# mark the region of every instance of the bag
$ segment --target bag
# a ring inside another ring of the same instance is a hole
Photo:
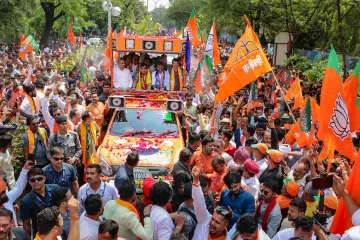
[[[189,234],[189,239],[192,239],[194,235],[194,233],[196,226],[198,223],[198,222],[194,213],[193,213],[188,209],[184,207],[181,208],[177,211],[180,213],[182,212],[188,214],[195,222],[196,223],[194,228],[192,229],[191,230]]]

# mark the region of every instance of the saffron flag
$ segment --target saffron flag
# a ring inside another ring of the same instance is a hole
[[[345,100],[349,115],[350,123],[350,131],[352,132],[357,131],[360,127],[360,60],[357,64],[353,73],[343,84],[344,92],[345,96],[344,100]]]
[[[126,25],[123,30],[118,33],[117,36],[125,36],[126,34]]]
[[[321,91],[320,110],[320,124],[317,137],[325,142],[328,138],[334,146],[337,151],[347,157],[352,161],[355,159],[354,148],[351,135],[349,116],[346,104],[344,100],[344,92],[340,75],[338,61],[336,53],[332,46],[328,59],[328,64],[325,73]]]
[[[34,38],[32,35],[28,35],[25,40],[21,42],[21,44],[19,52],[19,57],[23,60],[25,60],[26,56],[27,53],[30,52],[38,51],[39,47]]]
[[[65,17],[66,23],[66,30],[69,42],[73,44],[76,44],[76,42],[74,34],[72,30],[71,24],[69,20],[69,17],[67,16]]]
[[[201,89],[201,65],[202,64],[198,63],[198,68],[197,66],[196,72],[194,77],[194,81],[193,82],[196,88],[196,93],[198,93]]]
[[[80,48],[82,48],[83,44],[83,40],[82,33],[81,30],[79,36]]]
[[[290,100],[294,98],[295,99],[294,102],[298,102],[296,101],[302,102],[303,100],[303,98],[300,84],[300,80],[301,79],[297,78],[296,79],[292,84],[286,93],[284,97],[284,98],[286,101]]]
[[[19,38],[20,38],[20,44],[25,40],[27,36],[26,33],[22,33]]]
[[[198,29],[196,19],[196,12],[194,8],[192,11],[186,27],[185,26],[184,33],[187,35],[185,36],[189,36],[189,38],[193,45],[196,46],[201,43],[201,42],[198,37]]]
[[[351,218],[344,202],[343,198],[341,198],[332,223],[330,228],[330,232],[334,234],[339,234],[341,235],[347,230],[353,226]],[[348,180],[346,184],[346,189],[358,206],[360,204],[360,189],[358,185],[360,181],[360,151],[359,151],[354,165],[351,172]]]
[[[227,77],[221,85],[219,90],[215,98],[215,102],[219,102],[230,96],[237,91],[262,75],[270,71],[271,71],[271,67],[264,52],[258,39],[250,24],[249,20],[244,16],[246,20],[247,24],[246,29],[244,33],[236,44],[233,50],[225,67],[225,72],[227,73]]]
[[[111,90],[113,89],[114,79],[114,73],[113,52],[113,42],[112,40],[114,36],[114,33],[112,29],[111,29],[109,34],[107,38],[108,42],[108,46],[106,50],[105,54],[109,59],[110,63],[110,67],[111,85]]]
[[[205,59],[208,69],[208,70],[210,73],[213,69],[213,67],[220,64],[220,52],[219,50],[217,36],[216,31],[216,27],[215,18],[209,35],[207,41],[205,51]]]

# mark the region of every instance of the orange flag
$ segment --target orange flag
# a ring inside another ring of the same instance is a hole
[[[300,148],[301,147],[307,146],[308,140],[308,135],[304,132],[301,131],[301,127],[299,119],[294,126],[293,126],[291,130],[294,134],[294,137]]]
[[[79,35],[80,49],[83,45],[83,40],[82,33],[81,30]]]
[[[317,137],[325,142],[328,138],[334,146],[337,151],[347,157],[352,161],[355,159],[354,148],[350,128],[350,124],[348,112],[346,104],[344,100],[344,92],[340,75],[338,61],[336,53],[332,46],[331,49],[328,60],[328,64],[325,73],[321,91],[320,112],[320,124]]]
[[[196,88],[196,93],[200,92],[201,88],[201,66],[199,61],[198,66],[196,70],[196,73],[194,79],[194,81],[193,82]]]
[[[320,106],[319,106],[314,98],[310,97],[311,105],[312,118],[312,122],[315,123],[319,121],[320,121]]]
[[[189,19],[187,25],[184,30],[185,34],[185,38],[188,35],[191,42],[193,46],[196,46],[201,43],[201,41],[198,37],[198,30],[196,22],[196,12],[194,8],[192,11]]]
[[[341,198],[340,202],[336,211],[333,221],[331,225],[330,232],[334,234],[339,234],[341,235],[347,230],[353,226],[351,218],[342,198]],[[353,199],[357,204],[358,205],[360,205],[360,188],[358,185],[360,181],[360,150],[357,154],[357,157],[354,165],[351,172],[348,180],[346,184],[346,189]]]
[[[303,105],[303,98],[301,90],[300,81],[299,77],[298,79],[297,77],[296,79],[293,83],[289,89],[286,93],[284,97],[284,98],[286,101],[290,100],[294,98],[294,105],[292,109],[293,110],[298,108]]]
[[[360,127],[360,60],[357,64],[353,73],[343,84],[344,92],[345,96],[344,100],[345,100],[349,115],[350,121],[350,131],[352,132],[357,131]]]
[[[68,27],[67,25],[68,29],[68,34],[69,42],[73,44],[76,44],[76,42],[74,34],[72,30],[71,24],[69,20],[67,21]]]
[[[113,89],[114,79],[114,71],[113,54],[113,43],[112,39],[114,35],[114,33],[112,29],[111,28],[110,33],[108,36],[108,46],[105,52],[105,54],[109,59],[110,63],[110,67],[111,85],[111,90]]]
[[[215,102],[219,102],[225,99],[240,89],[256,79],[260,76],[270,71],[271,71],[271,67],[256,35],[251,26],[249,21],[246,16],[244,16],[247,22],[247,26],[245,31],[235,46],[225,67],[225,72],[227,73],[227,77],[221,85],[219,90],[215,98]]]

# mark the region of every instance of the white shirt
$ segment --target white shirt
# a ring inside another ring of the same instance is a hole
[[[342,237],[341,240],[360,240],[360,226],[357,226],[353,227],[346,231],[345,232]]]
[[[358,210],[354,212],[354,215],[353,213],[351,220],[352,218],[352,223],[355,227],[356,226],[360,225],[360,207]]]
[[[260,169],[260,172],[255,176],[259,179],[262,174],[266,169],[268,166],[267,160],[264,157],[264,159],[257,161],[256,162]]]
[[[168,91],[170,90],[170,76],[168,72],[166,71],[162,72],[164,73],[158,74],[159,80],[159,82],[163,83],[165,85],[163,86],[165,89],[165,86]],[[153,71],[155,72],[152,72],[152,85],[155,86],[156,86],[156,75],[157,71]]]
[[[12,211],[13,215],[14,223],[15,223],[15,227],[18,227],[17,219],[16,218],[16,214],[13,207],[13,203],[18,199],[23,192],[27,184],[27,176],[28,170],[24,169],[22,169],[13,189],[7,192],[6,194],[9,200],[8,202],[4,203],[4,208],[8,209],[8,210]]]
[[[225,152],[222,152],[221,156],[223,157],[227,165],[227,167],[228,167],[235,163],[232,156]]]
[[[59,97],[59,95],[54,95],[52,99],[54,100],[61,109],[63,111],[64,111],[66,104],[66,103],[62,101]],[[83,114],[86,110],[84,106],[77,104],[76,107],[80,114],[80,115],[84,115]],[[71,105],[69,103],[68,107],[68,111],[67,114],[69,114],[72,109]]]
[[[251,192],[255,199],[255,203],[257,201],[260,189],[260,183],[256,176],[246,179],[244,179],[245,184],[248,186]]]
[[[192,195],[194,207],[194,210],[198,223],[196,226],[194,233],[193,240],[204,240],[208,239],[209,233],[209,226],[212,216],[208,211],[206,207],[204,196],[202,190],[199,186],[194,186],[193,184],[192,189]]]
[[[132,88],[133,82],[133,80],[130,71],[126,68],[125,67],[122,71],[118,66],[115,66],[114,69],[114,88],[116,89],[120,88],[124,91],[128,88]]]
[[[92,219],[87,217],[85,212],[82,213],[79,219],[80,225],[80,240],[98,240],[98,230],[100,223],[101,221],[102,223],[102,219],[100,216],[100,221],[96,221]]]
[[[273,240],[283,240],[288,239],[294,237],[294,230],[296,229],[292,228],[287,228],[289,229],[285,229],[278,232],[272,239]],[[311,239],[314,240],[316,240],[316,236],[313,235]]]
[[[88,75],[92,75],[91,76],[93,80],[96,76],[96,69],[97,71],[96,67],[92,66],[91,65],[88,69]]]
[[[15,184],[14,170],[11,157],[9,153],[9,149],[8,148],[5,152],[5,153],[0,152],[0,175],[4,176],[2,177],[6,176],[7,181],[11,189],[12,188],[13,188]]]
[[[170,215],[166,210],[161,207],[154,205],[153,205],[151,209],[150,217],[153,229],[153,240],[169,240],[173,232],[175,227]]]
[[[99,189],[96,192],[92,189],[88,183],[82,186],[79,190],[78,196],[79,204],[79,215],[81,215],[85,210],[83,205],[86,198],[89,194],[99,194],[102,198],[104,206],[105,206],[108,201],[112,200],[116,200],[118,197],[117,190],[112,186],[108,184],[101,181]]]

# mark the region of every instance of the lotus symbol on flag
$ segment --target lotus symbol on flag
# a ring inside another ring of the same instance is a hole
[[[347,137],[350,131],[350,125],[349,120],[348,113],[345,102],[344,101],[340,94],[338,94],[338,96],[336,100],[336,105],[334,109],[334,113],[333,114],[330,121],[329,126],[333,131],[335,135],[343,140]]]

